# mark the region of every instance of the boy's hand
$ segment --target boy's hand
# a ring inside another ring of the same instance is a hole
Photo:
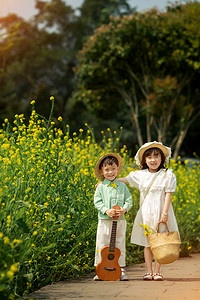
[[[106,214],[110,217],[112,218],[116,216],[116,210],[112,208],[107,210],[106,209]]]
[[[120,210],[116,210],[116,215],[117,217],[121,217],[126,213],[126,209],[121,207],[120,206]]]

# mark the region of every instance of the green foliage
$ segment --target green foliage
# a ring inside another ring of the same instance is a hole
[[[5,267],[8,272],[14,263],[18,263],[18,270],[10,282],[4,277],[5,284],[2,293],[9,292],[22,295],[50,283],[63,279],[80,276],[93,269],[93,260],[95,245],[95,238],[97,222],[97,213],[93,204],[93,195],[97,180],[94,173],[94,167],[99,157],[106,152],[117,151],[118,139],[116,132],[112,134],[109,129],[104,135],[100,146],[95,142],[93,133],[86,123],[86,130],[80,129],[78,134],[74,132],[71,139],[68,124],[64,131],[55,127],[55,123],[51,119],[55,100],[51,96],[52,108],[49,121],[39,116],[34,109],[35,101],[31,102],[33,109],[27,126],[23,114],[15,116],[14,125],[10,124],[8,119],[4,119],[3,128],[0,132],[0,158],[3,171],[0,175],[0,206],[1,210],[0,223],[0,229],[2,242],[5,236],[11,241],[16,239],[21,241],[20,246],[12,249],[12,261]],[[124,146],[120,151],[126,162],[128,158]],[[6,256],[8,246],[6,245],[1,248],[2,257]],[[57,121],[63,122],[60,116]]]
[[[46,111],[50,109],[49,102],[45,100],[53,93],[57,97],[56,114],[64,113],[67,100],[71,95],[73,87],[74,75],[73,68],[76,62],[76,53],[81,45],[77,45],[80,36],[78,33],[77,22],[77,18],[74,14],[73,10],[62,1],[58,0],[54,0],[49,3],[38,1],[36,6],[39,10],[38,14],[30,21],[26,21],[14,15],[10,15],[0,19],[1,26],[0,57],[0,81],[2,88],[0,92],[1,112],[2,110],[1,119],[10,115],[13,117],[16,112],[30,113],[28,104],[31,99],[36,98],[41,99],[37,103],[37,107],[39,112],[47,117]]]
[[[66,2],[61,0],[41,1],[37,0],[35,5],[39,12],[30,20],[26,21],[15,15],[10,15],[0,19],[1,28],[0,33],[0,101],[1,121],[6,117],[14,118],[15,113],[23,113],[27,116],[30,113],[28,104],[31,99],[39,99],[37,102],[37,111],[48,118],[49,102],[45,100],[52,94],[56,95],[57,101],[55,109],[55,114],[74,119],[73,110],[70,110],[71,105],[68,103],[73,91],[76,78],[73,70],[77,62],[77,55],[82,46],[84,40],[86,40],[89,33],[87,28],[92,26],[92,32],[98,25],[102,24],[103,20],[96,21],[95,16],[91,16],[85,21],[85,6],[89,4],[100,16],[105,15],[108,20],[108,14],[112,12],[116,14],[121,12],[120,7],[128,7],[126,0],[116,1],[111,0],[102,2],[99,6],[99,1],[85,1],[83,4],[83,11],[78,17],[72,8],[66,4]]]
[[[15,239],[11,242],[7,236],[4,236],[0,231],[0,285],[0,293],[1,299],[14,299],[14,294],[11,290],[9,285],[13,280],[15,275],[18,270],[18,264],[16,261],[19,259],[17,253],[20,249],[21,240]],[[8,227],[10,222],[10,218],[9,217],[6,219]]]
[[[110,16],[118,16],[127,15],[131,13],[132,11],[129,5],[127,0],[104,0],[100,1],[92,0],[85,0],[82,5],[80,9],[81,16],[80,21],[82,24],[84,28],[85,36],[89,36],[89,35],[93,34],[94,30],[103,24],[108,24],[110,20]]]
[[[114,117],[122,103],[130,110],[130,120],[137,135],[139,145],[143,144],[143,140],[158,139],[173,145],[176,141],[176,156],[191,124],[196,120],[200,113],[199,100],[200,91],[198,83],[200,75],[198,64],[200,54],[198,45],[199,33],[199,19],[200,3],[188,3],[177,8],[170,9],[166,12],[162,13],[154,9],[143,13],[134,13],[129,16],[111,18],[110,23],[99,27],[84,46],[80,54],[77,75],[79,79],[79,85],[78,90],[74,97],[77,101],[83,101],[96,115],[106,119]],[[112,108],[112,117],[108,114]]]
[[[200,201],[200,187],[199,176],[200,164],[196,164],[186,160],[184,165],[181,165],[180,161],[178,162],[172,162],[171,166],[175,171],[178,183],[176,192],[172,199],[173,206],[174,206],[178,224],[181,234],[181,238],[182,246],[181,244],[182,255],[187,255],[191,252],[195,250],[199,251],[200,243],[199,233],[200,231],[200,209],[199,205]]]

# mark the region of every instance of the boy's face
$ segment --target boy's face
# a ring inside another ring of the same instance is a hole
[[[119,168],[118,167],[116,164],[116,163],[111,164],[113,165],[105,164],[107,165],[103,164],[101,171],[100,169],[101,176],[102,175],[107,179],[111,181],[114,181],[117,176]]]

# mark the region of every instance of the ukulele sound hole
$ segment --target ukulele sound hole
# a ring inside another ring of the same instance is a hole
[[[113,260],[114,258],[114,254],[110,253],[108,255],[108,260]]]

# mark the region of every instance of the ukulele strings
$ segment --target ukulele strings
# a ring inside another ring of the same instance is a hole
[[[112,229],[110,241],[110,246],[109,250],[110,252],[114,252],[115,250],[115,243],[116,237],[117,225],[117,221],[114,221],[113,219]]]

